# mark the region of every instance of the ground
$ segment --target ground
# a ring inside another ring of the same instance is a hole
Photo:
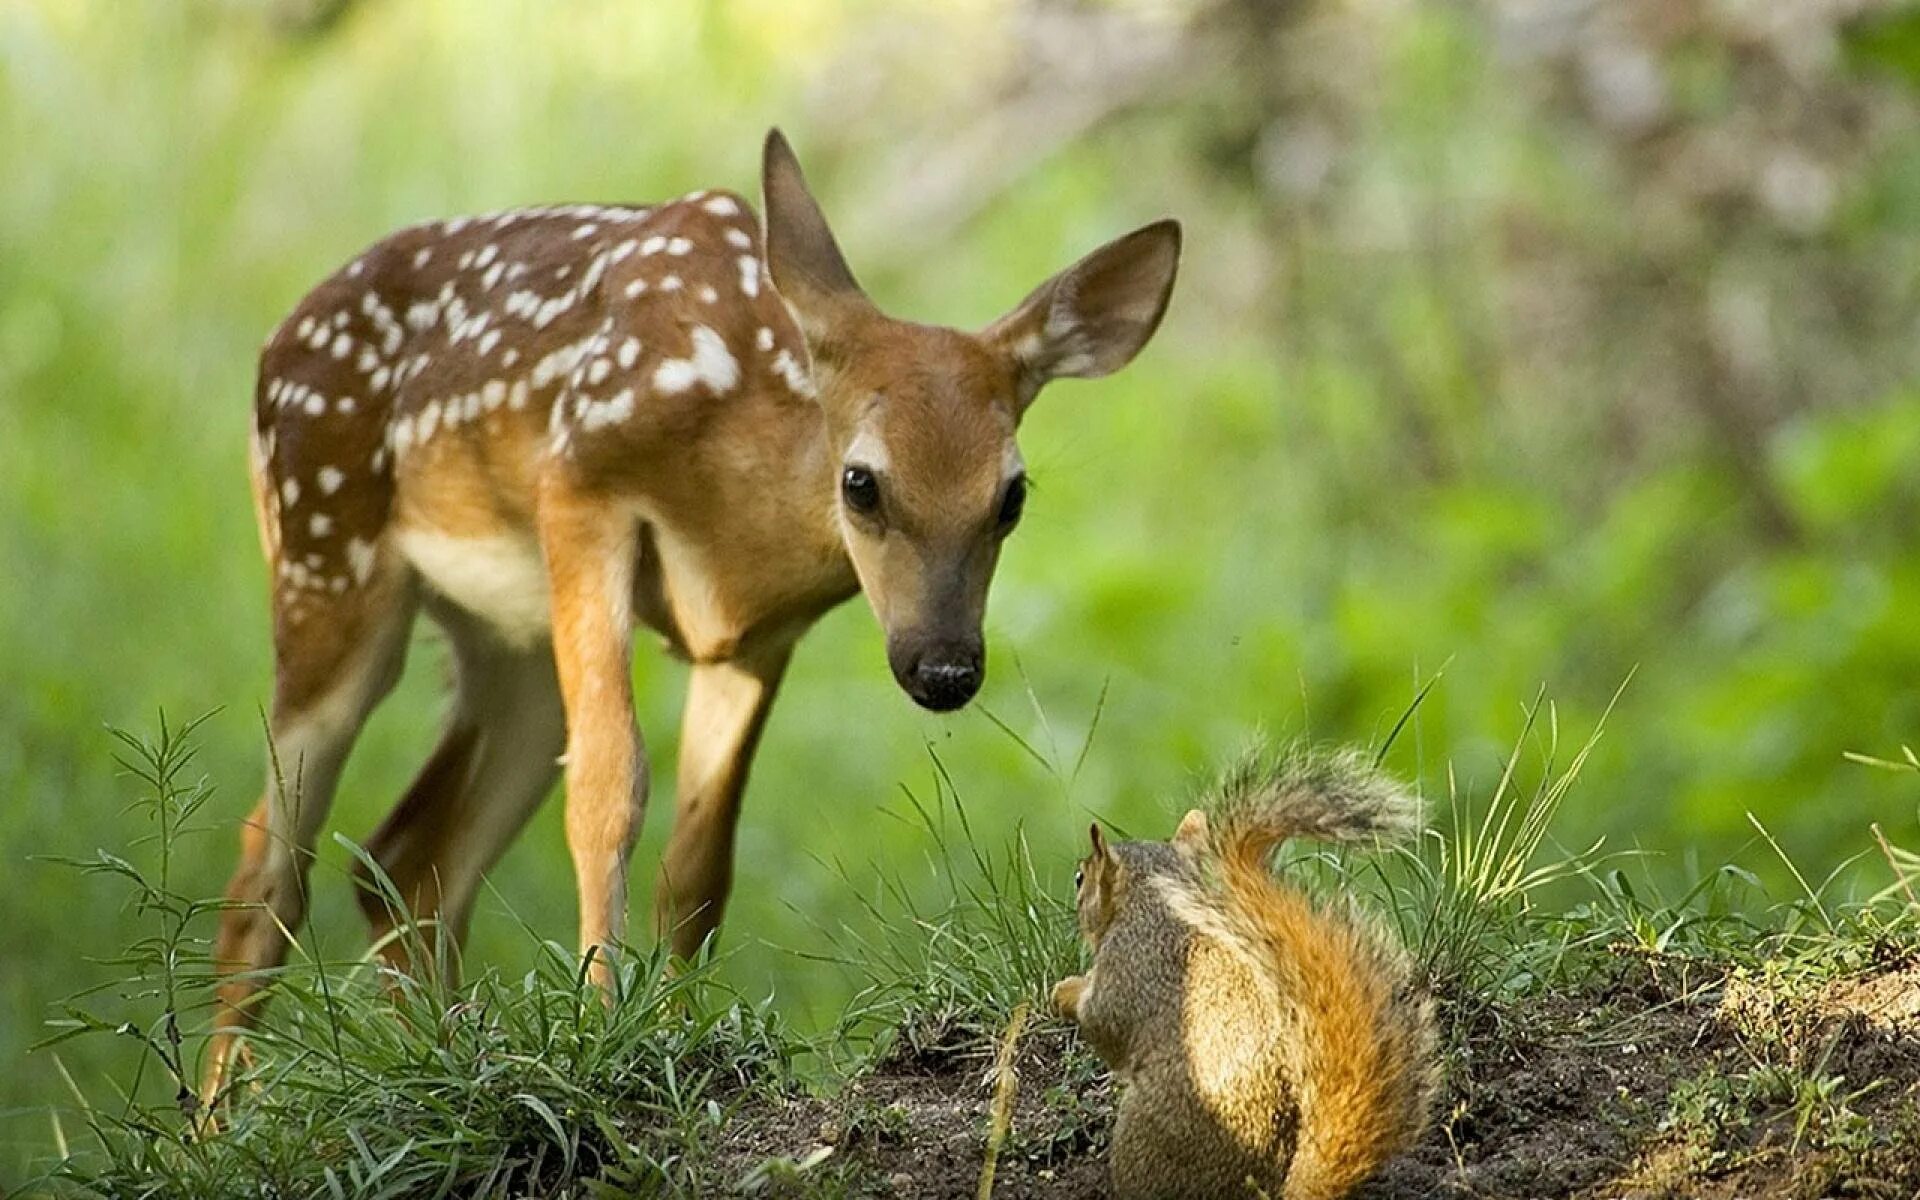
[[[1434,1126],[1418,1148],[1391,1164],[1363,1194],[1375,1200],[1423,1197],[1911,1197],[1920,1194],[1920,962],[1908,956],[1811,985],[1733,971],[1703,982],[1690,963],[1621,954],[1609,978],[1579,992],[1487,1011],[1467,1033]],[[992,1092],[992,1045],[909,1029],[890,1054],[836,1095],[753,1103],[732,1120],[719,1153],[742,1190],[771,1194],[944,1197],[976,1194]],[[1010,1138],[997,1164],[995,1197],[1101,1197],[1113,1086],[1062,1026],[1042,1025],[1020,1040],[1019,1089]]]
[[[87,871],[130,891],[152,931],[117,959],[119,990],[74,998],[54,1026],[61,1041],[100,1036],[138,1043],[144,1075],[53,1118],[59,1157],[20,1191],[68,1196],[257,1200],[262,1196],[613,1198],[667,1196],[1080,1198],[1104,1195],[1115,1084],[1070,1028],[1037,1007],[1057,979],[1087,968],[1068,901],[1043,884],[1023,841],[1001,850],[945,834],[936,812],[927,823],[944,889],[927,902],[899,889],[840,937],[837,961],[860,966],[867,983],[826,1032],[794,1028],[770,1000],[744,997],[718,974],[723,958],[675,965],[660,951],[619,954],[610,1004],[564,947],[548,943],[528,973],[391,975],[360,959],[298,958],[275,978],[274,999],[249,1034],[248,1066],[206,1113],[192,1090],[196,1023],[211,981],[202,930],[220,909],[168,888],[160,850],[157,875],[105,853]],[[1762,907],[1732,905],[1739,872],[1716,870],[1675,900],[1582,857],[1555,858],[1542,849],[1554,808],[1582,759],[1527,793],[1504,787],[1440,838],[1392,857],[1300,855],[1278,864],[1281,876],[1307,891],[1374,908],[1438,1003],[1444,1090],[1428,1133],[1367,1185],[1370,1199],[1920,1198],[1920,907],[1910,853],[1882,846],[1894,883],[1862,901],[1816,890]],[[163,729],[156,743],[128,737],[123,765],[148,786],[162,850],[210,793],[182,782],[193,759],[184,731]]]

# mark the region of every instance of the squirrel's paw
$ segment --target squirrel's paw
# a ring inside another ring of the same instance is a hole
[[[1074,1020],[1078,1020],[1080,1006],[1088,985],[1087,977],[1083,975],[1075,975],[1063,979],[1054,986],[1051,995],[1052,1007],[1058,1015]]]

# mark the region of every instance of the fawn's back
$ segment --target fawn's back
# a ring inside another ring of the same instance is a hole
[[[265,344],[256,391],[253,471],[263,536],[285,618],[297,623],[315,604],[370,585],[387,541],[432,582],[507,633],[541,634],[547,618],[530,516],[542,471],[562,469],[616,491],[645,493],[649,462],[670,447],[684,455],[722,409],[711,401],[738,391],[804,401],[811,393],[800,334],[766,278],[756,221],[745,203],[729,193],[702,192],[653,208],[572,205],[421,224],[381,241],[308,294]]]

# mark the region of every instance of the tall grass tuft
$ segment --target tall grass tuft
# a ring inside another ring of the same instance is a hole
[[[864,919],[823,930],[833,950],[824,957],[854,972],[865,983],[841,1020],[842,1033],[862,1029],[899,1030],[911,1049],[929,1050],[961,1040],[970,1046],[991,1045],[1020,1004],[1043,1006],[1054,982],[1079,968],[1080,950],[1070,897],[1045,883],[1023,830],[999,851],[982,843],[969,820],[966,805],[939,755],[929,752],[934,774],[930,800],[903,785],[908,819],[928,835],[928,867],[940,882],[931,899],[920,895],[900,871],[885,872],[875,894],[862,894],[842,870],[850,895],[858,896]]]
[[[1463,795],[1452,767],[1448,773],[1448,830],[1429,829],[1423,844],[1406,856],[1411,871],[1398,909],[1416,952],[1438,990],[1452,998],[1494,997],[1539,977],[1535,964],[1540,953],[1554,954],[1554,947],[1542,944],[1532,921],[1533,898],[1544,887],[1573,878],[1590,867],[1598,843],[1580,853],[1543,855],[1552,822],[1605,729],[1605,714],[1566,762],[1561,764],[1558,711],[1542,690],[1526,709],[1522,727],[1491,795],[1479,806]],[[1531,745],[1539,754],[1536,780],[1530,788],[1520,783],[1523,755]]]

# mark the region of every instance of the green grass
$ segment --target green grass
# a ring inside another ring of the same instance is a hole
[[[1187,221],[1187,260],[1167,325],[1138,364],[1110,380],[1051,388],[1021,434],[1039,488],[1001,566],[988,616],[991,674],[979,706],[949,719],[918,713],[890,681],[874,619],[856,599],[803,641],[764,740],[741,827],[739,884],[713,982],[809,1036],[833,1028],[872,982],[833,961],[918,954],[872,925],[871,905],[900,906],[974,974],[920,980],[956,1013],[1001,969],[1038,975],[1058,946],[1013,950],[941,931],[963,851],[948,776],[963,783],[966,822],[1006,888],[1057,895],[1092,817],[1154,833],[1171,798],[1262,722],[1283,736],[1378,745],[1438,663],[1451,665],[1386,761],[1445,807],[1453,796],[1535,797],[1606,719],[1530,870],[1577,860],[1580,876],[1548,888],[1554,943],[1514,943],[1457,899],[1499,885],[1498,852],[1530,829],[1524,806],[1439,860],[1377,869],[1426,880],[1446,907],[1406,912],[1408,936],[1462,955],[1435,970],[1496,985],[1509,961],[1550,977],[1560,942],[1584,952],[1618,935],[1649,949],[1750,938],[1790,916],[1815,940],[1849,893],[1892,888],[1882,860],[1920,842],[1918,777],[1846,761],[1849,751],[1895,761],[1920,727],[1920,560],[1913,547],[1920,398],[1906,369],[1920,166],[1907,146],[1862,160],[1833,229],[1787,240],[1652,228],[1626,165],[1510,65],[1473,4],[1353,11],[1366,96],[1312,84],[1344,141],[1330,195],[1299,202],[1261,191],[1248,162],[1273,114],[1214,82],[1150,99],[1027,165],[957,222],[892,216],[924,186],[895,155],[942,144],[955,118],[1022,89],[1017,22],[993,5],[447,0],[363,4],[323,35],[286,37],[249,4],[29,0],[0,7],[0,142],[23,167],[0,178],[0,875],[9,881],[0,950],[0,1180],[42,1156],[70,1089],[52,1055],[25,1053],[65,996],[116,978],[150,915],[42,860],[85,856],[143,830],[102,761],[110,726],[144,727],[154,709],[203,714],[195,770],[218,789],[168,873],[177,896],[215,896],[232,864],[236,826],[264,778],[257,711],[269,692],[264,584],[243,481],[246,398],[259,340],[313,282],[383,232],[415,219],[551,199],[643,199],[716,184],[751,191],[759,137],[776,121],[796,140],[863,282],[901,315],[978,326],[1101,239],[1169,212]],[[1581,325],[1578,346],[1537,346],[1513,310],[1530,291],[1527,255],[1544,244],[1573,279],[1611,279],[1643,242],[1674,244],[1673,293],[1730,281],[1787,303],[1804,277],[1862,279],[1856,305],[1895,332],[1829,339],[1782,308],[1781,373],[1818,382],[1845,367],[1867,382],[1756,416],[1757,459],[1740,466],[1694,409],[1655,387],[1671,357],[1635,293]],[[467,961],[513,980],[549,969],[546,941],[571,938],[574,888],[554,803],[492,874]],[[374,828],[429,752],[440,712],[441,648],[423,631],[404,685],[376,716],[349,766],[331,826],[353,840]],[[345,846],[328,838],[316,874],[310,962],[351,961],[362,951]],[[673,778],[684,670],[648,650],[636,662],[638,709],[659,781]],[[143,1042],[112,1036],[62,1046],[60,1063],[88,1096],[129,1075]],[[1730,102],[1735,54],[1701,43],[1671,66],[1695,106]],[[672,802],[664,786],[634,864],[640,914]],[[1559,702],[1513,759],[1504,736],[1544,681]],[[1763,487],[1792,517],[1797,537],[1768,532],[1755,497]],[[1804,874],[1815,904],[1749,821],[1750,812]]]
[[[990,1053],[1017,1009],[1041,1012],[1052,983],[1082,963],[1067,889],[1038,868],[1023,840],[995,848],[970,825],[961,787],[939,767],[930,799],[907,795],[908,810],[931,844],[924,887],[896,866],[857,918],[833,933],[831,959],[795,969],[841,969],[863,985],[829,1034],[806,1034],[723,981],[724,958],[676,972],[642,949],[622,954],[612,1003],[604,1002],[570,952],[522,926],[536,965],[517,976],[486,965],[467,983],[392,975],[369,954],[329,959],[302,937],[250,1042],[249,1064],[217,1106],[218,1135],[204,1136],[195,1057],[208,1007],[207,926],[221,906],[176,890],[172,865],[203,834],[211,787],[194,766],[194,729],[162,724],[152,740],[119,734],[133,799],[128,815],[153,827],[125,855],[106,850],[66,865],[92,878],[89,889],[128,893],[143,933],[114,961],[120,984],[70,998],[42,1054],[88,1039],[128,1040],[139,1049],[132,1072],[109,1088],[77,1088],[53,1119],[58,1160],[42,1183],[59,1194],[125,1196],[711,1195],[731,1188],[826,1196],[869,1184],[853,1159],[763,1157],[742,1174],[738,1156],[720,1154],[746,1110],[834,1092],[894,1059],[935,1062]],[[1515,751],[1533,746],[1548,763],[1530,795],[1515,791],[1509,770],[1486,798],[1452,795],[1432,836],[1403,853],[1308,855],[1282,867],[1312,888],[1378,908],[1401,926],[1446,1014],[1450,1095],[1472,1096],[1478,1064],[1502,1057],[1543,999],[1586,994],[1642,960],[1677,975],[1665,985],[1679,1003],[1711,987],[1757,998],[1730,1019],[1750,1058],[1744,1071],[1711,1070],[1676,1082],[1658,1130],[1679,1144],[1686,1169],[1710,1174],[1742,1160],[1760,1126],[1790,1127],[1792,1150],[1866,1154],[1885,1149],[1885,1136],[1851,1107],[1876,1086],[1835,1070],[1811,1029],[1783,1019],[1790,999],[1865,968],[1920,957],[1915,879],[1889,857],[1894,886],[1865,899],[1806,892],[1769,906],[1728,902],[1727,888],[1753,886],[1746,872],[1715,871],[1675,900],[1640,895],[1595,852],[1565,855],[1546,849],[1554,808],[1568,795],[1592,742],[1554,770],[1552,741],[1535,742],[1537,702]],[[1061,1121],[1045,1134],[1069,1155],[1097,1149],[1107,1113],[1078,1099],[1102,1073],[1084,1050],[1070,1049],[1063,1068],[1079,1085],[1049,1089],[1044,1103]],[[842,1146],[899,1138],[905,1112],[865,1105],[842,1112]]]

